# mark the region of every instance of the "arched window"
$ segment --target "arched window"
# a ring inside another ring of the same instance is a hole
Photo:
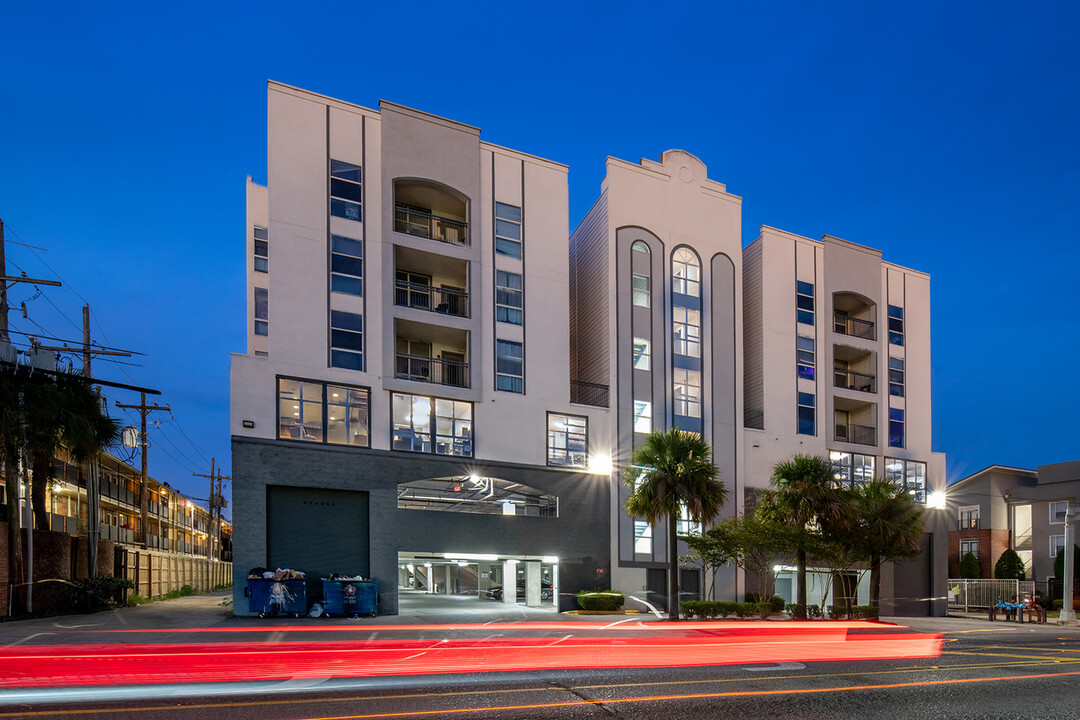
[[[701,269],[700,262],[693,251],[684,247],[675,251],[672,262],[673,282],[673,288],[674,292],[694,297],[700,297],[700,281]]]
[[[650,252],[649,248],[644,242],[639,240],[634,242],[630,248],[634,251],[649,254]]]

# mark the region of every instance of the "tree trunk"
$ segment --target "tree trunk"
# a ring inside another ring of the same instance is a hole
[[[47,503],[47,490],[51,477],[51,459],[34,453],[32,459],[32,506],[35,525],[38,529],[49,529],[49,523]]]
[[[870,561],[870,604],[875,607],[879,607],[880,591],[880,578],[882,562],[880,556],[872,555]]]
[[[806,600],[807,595],[806,578],[806,567],[807,557],[805,549],[801,548],[796,552],[797,568],[797,582],[796,617],[799,619],[806,619],[807,615]]]
[[[20,512],[18,467],[14,453],[10,449],[5,454],[6,501],[8,530],[8,563],[11,592],[9,599],[10,606],[17,612],[24,606],[18,599],[22,596],[24,577]],[[7,614],[7,608],[2,608],[2,614]]]
[[[671,515],[667,519],[668,527],[669,561],[668,586],[668,616],[670,620],[679,620],[679,574],[677,526],[677,515]]]

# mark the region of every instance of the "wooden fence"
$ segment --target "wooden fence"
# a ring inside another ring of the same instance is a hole
[[[232,562],[211,561],[207,558],[161,551],[118,547],[115,570],[117,577],[125,577],[134,583],[134,587],[130,592],[149,598],[159,597],[188,584],[198,592],[206,592],[218,587],[232,584]]]

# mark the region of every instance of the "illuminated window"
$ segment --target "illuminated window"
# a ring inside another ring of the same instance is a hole
[[[652,526],[646,521],[634,520],[634,554],[652,555]]]
[[[587,417],[550,413],[548,417],[547,440],[547,459],[548,465],[568,467],[587,467]]]
[[[687,248],[680,248],[674,254],[672,263],[673,285],[674,292],[695,297],[700,297],[700,264],[695,253]]]
[[[926,486],[927,468],[926,463],[917,461],[886,458],[885,463],[885,477],[898,486],[905,489],[919,503],[926,503]],[[978,528],[979,506],[974,506],[969,508],[961,508],[961,529],[965,528],[963,522],[965,517],[964,510],[970,511],[968,517],[974,521],[974,528]]]
[[[634,421],[633,425],[635,433],[649,434],[652,430],[651,417],[651,402],[634,400]]]
[[[637,370],[650,370],[651,360],[651,341],[648,339],[633,337],[633,368]]]
[[[699,358],[701,354],[701,328],[700,311],[683,307],[673,307],[673,313],[674,353],[695,358]]]
[[[473,453],[472,418],[472,404],[467,402],[399,393],[392,393],[392,449],[452,456],[471,457]]]
[[[685,417],[700,418],[702,410],[701,391],[701,375],[698,371],[679,368],[674,368],[673,372],[674,380],[674,389],[673,396],[674,406],[673,411],[675,415]]]
[[[283,377],[278,377],[278,394],[279,438],[321,443],[369,447],[369,388],[348,386]]]

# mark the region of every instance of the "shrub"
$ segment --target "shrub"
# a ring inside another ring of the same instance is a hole
[[[834,620],[846,618],[847,614],[847,609],[846,605],[840,604],[830,604],[828,610],[829,618]]]
[[[769,602],[759,602],[755,603],[758,615],[762,619],[767,619],[772,613],[772,604]]]
[[[857,605],[852,607],[852,614],[854,618],[861,619],[876,620],[879,616],[879,610],[877,606],[871,605]]]
[[[1053,605],[1055,610],[1061,610],[1063,606],[1063,599],[1058,598],[1053,601]]]
[[[758,612],[757,603],[744,602],[742,603],[737,603],[734,612],[736,616],[741,619],[745,619],[753,616]]]
[[[823,619],[823,613],[819,605],[813,604],[815,605],[807,605],[807,617],[810,619]]]
[[[149,598],[142,596],[138,594],[130,594],[127,599],[127,606],[132,607],[153,602]]]
[[[112,608],[120,603],[123,590],[133,588],[134,584],[131,580],[104,575],[100,575],[96,577],[79,580],[69,584],[68,588],[73,604],[77,607],[84,607],[88,600],[91,609],[106,608]]]
[[[1026,579],[1026,570],[1023,561],[1015,550],[1011,548],[1007,548],[1002,554],[995,565],[994,573],[995,579],[1022,580]]]
[[[756,603],[760,601],[759,594],[755,592],[747,592],[745,596],[745,601],[751,603]]]
[[[773,595],[769,600],[770,608],[773,614],[785,611],[785,603],[783,598],[777,595]]]
[[[603,611],[614,611],[620,609],[625,602],[625,597],[621,592],[613,591],[591,591],[583,590],[578,593],[577,601],[582,610]]]
[[[717,603],[718,607],[717,610],[720,617],[727,618],[728,616],[736,614],[739,603],[732,601],[722,601]]]
[[[1057,553],[1054,564],[1054,575],[1056,579],[1064,579],[1064,546]],[[1080,572],[1080,546],[1074,545],[1074,561],[1073,565],[1074,577]]]
[[[959,573],[961,579],[979,579],[981,571],[977,558],[970,552],[963,555],[960,562]]]

